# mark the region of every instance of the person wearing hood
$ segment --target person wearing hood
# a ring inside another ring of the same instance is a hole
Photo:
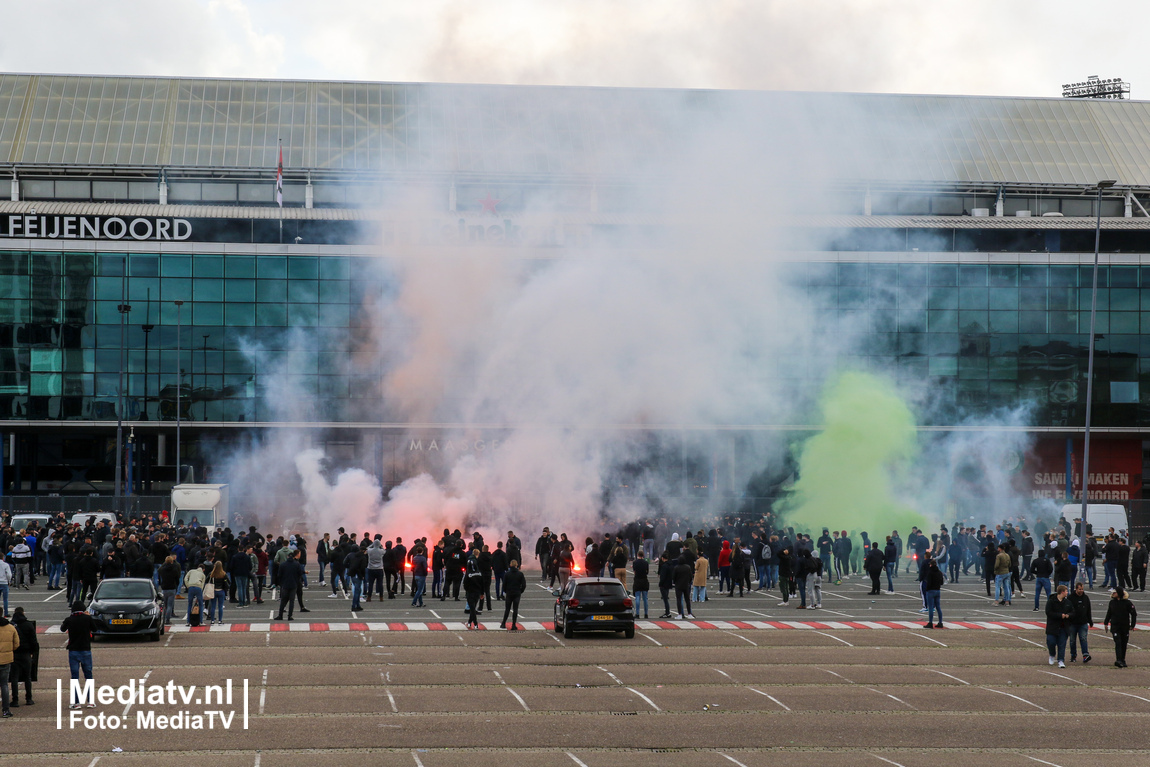
[[[634,616],[638,618],[641,604],[644,619],[648,619],[649,573],[649,563],[645,557],[644,553],[641,549],[632,563],[634,576],[632,586],[632,594],[634,601]]]
[[[466,561],[463,585],[466,598],[466,607],[468,614],[467,629],[479,629],[478,615],[483,593],[483,581],[482,572],[478,562],[479,549],[473,548]]]
[[[678,533],[672,533],[671,540],[667,543],[666,552],[669,560],[673,562],[678,560],[683,548],[683,546]]]
[[[17,607],[13,613],[12,624],[18,634],[19,644],[15,651],[11,677],[11,708],[19,707],[19,683],[23,681],[25,692],[25,705],[34,705],[32,690],[32,672],[35,654],[39,651],[38,639],[32,622],[27,619],[23,607]]]
[[[1087,635],[1089,628],[1094,625],[1092,616],[1090,598],[1085,592],[1085,584],[1079,580],[1068,597],[1072,610],[1069,629],[1070,662],[1075,662],[1077,655],[1077,644],[1081,645],[1083,663],[1089,663],[1091,659],[1089,652]]]
[[[1125,591],[1119,585],[1112,594],[1104,621],[1104,628],[1111,632],[1115,647],[1116,658],[1114,666],[1118,668],[1126,668],[1126,652],[1130,633],[1135,627],[1137,619],[1137,612],[1132,602],[1128,599]]]
[[[10,554],[15,571],[15,580],[13,585],[17,588],[28,590],[31,582],[31,565],[33,556],[32,551],[25,541],[17,538],[18,542],[11,550]]]

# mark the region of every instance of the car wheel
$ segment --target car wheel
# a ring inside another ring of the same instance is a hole
[[[628,639],[633,639],[635,635],[635,630],[634,625],[624,630],[625,636]]]
[[[573,627],[570,622],[566,622],[563,627],[563,636],[569,639],[573,637],[574,632]]]
[[[158,629],[150,635],[150,640],[157,643],[160,639],[162,631],[161,629]]]

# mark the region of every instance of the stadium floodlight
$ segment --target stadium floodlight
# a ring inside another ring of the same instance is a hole
[[[1062,85],[1062,94],[1064,98],[1117,99],[1121,100],[1129,97],[1131,90],[1129,83],[1124,82],[1121,78],[1100,79],[1097,75],[1092,75],[1084,82],[1071,83]]]
[[[1101,180],[1096,185],[1097,193],[1096,232],[1092,284],[1092,294],[1088,343],[1088,363],[1086,404],[1082,474],[1082,502],[1079,541],[1078,582],[1086,582],[1086,558],[1090,445],[1090,436],[1094,371],[1094,357],[1100,240],[1101,207],[1103,191],[1116,185],[1116,180]]]

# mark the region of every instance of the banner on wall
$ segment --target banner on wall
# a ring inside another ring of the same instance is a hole
[[[1088,488],[1089,500],[1098,502],[1135,500],[1142,498],[1142,472],[1143,468],[1142,441],[1138,439],[1092,439]],[[1067,439],[1047,439],[1038,441],[1026,457],[1024,469],[1019,476],[1022,491],[1031,499],[1065,500],[1067,485]],[[1083,439],[1072,439],[1070,468],[1072,497],[1079,500],[1082,496],[1082,475]]]

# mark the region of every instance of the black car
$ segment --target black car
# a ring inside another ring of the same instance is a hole
[[[164,632],[163,619],[163,598],[150,579],[142,578],[113,578],[102,581],[97,588],[88,611],[96,623],[96,635],[146,635],[157,642]]]
[[[633,638],[635,631],[634,615],[632,609],[633,602],[621,580],[611,578],[571,578],[562,590],[555,590],[555,630],[570,639],[575,631],[623,631],[627,638]]]

